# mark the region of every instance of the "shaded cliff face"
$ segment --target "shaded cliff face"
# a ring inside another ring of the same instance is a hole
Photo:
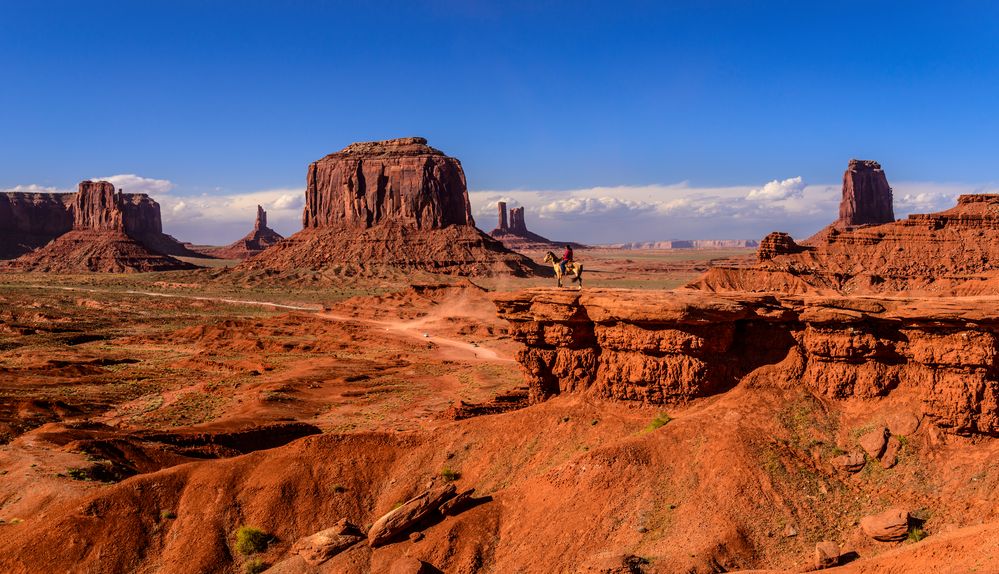
[[[547,290],[532,290],[495,297],[500,316],[510,321],[511,335],[525,346],[517,356],[528,377],[532,399],[538,401],[562,393],[576,393],[613,399],[668,405],[727,391],[759,369],[771,369],[769,378],[789,387],[801,385],[817,395],[837,400],[877,401],[894,394],[911,397],[922,405],[923,414],[939,426],[961,434],[999,435],[999,317],[995,300],[891,299],[754,296],[750,294],[712,295],[686,292],[594,291],[578,294]]]
[[[894,221],[892,190],[880,165],[877,161],[852,159],[844,173],[842,195],[838,224],[846,226],[853,225],[882,224]]]
[[[40,247],[71,229],[73,224],[71,206],[74,194],[14,193],[1,193],[0,198],[0,259],[12,259]]]
[[[439,229],[449,225],[474,225],[466,189],[465,176],[459,161],[429,146],[424,138],[411,137],[377,142],[356,143],[311,164],[308,169],[305,210],[302,225],[307,228],[348,227],[370,227],[389,220],[410,224],[420,229]]]

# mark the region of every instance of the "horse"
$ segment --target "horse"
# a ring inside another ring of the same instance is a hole
[[[552,251],[548,251],[543,262],[552,264],[557,281],[557,286],[561,289],[563,275],[560,260]],[[573,282],[578,282],[578,289],[581,291],[583,283],[582,279],[583,267],[581,264],[574,262],[566,263],[567,270],[573,274],[570,277]]]

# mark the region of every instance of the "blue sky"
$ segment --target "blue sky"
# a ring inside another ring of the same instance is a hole
[[[286,232],[294,231],[295,197],[303,184],[307,163],[353,142],[417,134],[462,160],[478,211],[487,214],[490,200],[521,194],[540,231],[568,233],[582,221],[640,221],[642,225],[596,228],[580,241],[646,240],[679,237],[757,236],[781,228],[803,235],[834,216],[777,206],[723,222],[678,210],[630,209],[628,201],[659,204],[701,198],[743,197],[770,182],[799,177],[812,191],[789,199],[818,198],[840,179],[849,157],[881,160],[898,197],[934,193],[947,200],[955,191],[990,189],[999,178],[999,4],[988,2],[417,2],[192,2],[0,2],[0,134],[0,188],[70,188],[82,178],[129,174],[159,180],[166,222],[185,239],[220,241],[238,229],[204,225],[214,209],[253,197],[268,198]],[[554,202],[588,197],[621,201],[589,209],[544,209]]]

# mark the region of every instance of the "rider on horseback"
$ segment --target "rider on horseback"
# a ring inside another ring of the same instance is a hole
[[[565,247],[565,251],[562,260],[560,261],[561,271],[564,276],[566,273],[568,264],[573,263],[573,251],[570,245],[566,244]]]

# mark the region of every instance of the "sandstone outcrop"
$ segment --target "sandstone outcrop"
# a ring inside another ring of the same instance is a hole
[[[303,557],[306,562],[312,565],[317,565],[324,562],[365,538],[356,526],[343,519],[334,526],[298,540],[293,546],[292,553],[296,553]]]
[[[863,225],[875,225],[889,223],[894,221],[892,190],[879,163],[875,161],[851,159],[843,178],[843,191],[839,214],[838,224],[842,226]]]
[[[225,247],[217,248],[199,249],[199,251],[211,256],[226,259],[246,259],[253,256],[282,241],[284,237],[267,226],[267,212],[258,204],[256,219],[252,230],[248,235]]]
[[[497,203],[498,215],[498,226],[489,233],[490,236],[502,242],[504,246],[514,250],[533,249],[556,249],[566,244],[552,241],[528,230],[525,219],[525,207],[510,208],[509,213],[509,224],[507,220],[507,203],[502,201]],[[576,243],[569,243],[575,249],[586,247]]]
[[[840,556],[840,550],[839,545],[834,542],[828,541],[822,541],[816,545],[815,550],[814,567],[817,569],[824,569],[833,567],[839,564]]]
[[[406,502],[383,516],[376,521],[368,533],[368,541],[370,546],[375,547],[386,544],[411,528],[432,513],[437,512],[440,506],[455,496],[456,488],[452,483],[442,486],[433,488]]]
[[[778,256],[796,253],[803,250],[793,239],[788,233],[782,232],[772,232],[763,238],[760,242],[757,253],[759,261],[768,261],[773,259]]]
[[[763,291],[805,293],[889,293],[904,292],[910,295],[964,295],[999,294],[999,195],[961,195],[955,208],[938,213],[910,215],[906,220],[893,221],[889,206],[890,192],[883,173],[875,162],[853,162],[844,179],[843,197],[844,207],[843,217],[814,236],[802,242],[798,250],[791,249],[792,243],[771,233],[766,250],[761,246],[758,263],[753,266],[716,266],[689,287],[711,291]]]
[[[27,253],[8,263],[7,268],[20,271],[76,272],[106,272],[159,271],[194,268],[192,265],[173,258],[169,254],[199,256],[185,248],[173,238],[162,233],[159,205],[145,194],[123,194],[108,182],[83,181],[79,185],[78,192],[63,200],[72,226],[43,247]]]
[[[512,274],[522,276],[542,272],[542,268],[525,257],[508,250],[499,242],[475,228],[460,162],[427,145],[424,138],[402,138],[387,141],[352,144],[343,150],[312,163],[308,168],[303,230],[241,265],[236,272],[317,272],[337,274],[379,274],[396,270],[417,270],[462,275]]]
[[[525,371],[531,399],[536,402],[558,394],[571,393],[659,405],[677,404],[730,389],[748,374],[761,367],[779,368],[788,386],[803,385],[817,395],[836,400],[872,401],[896,392],[910,395],[920,402],[924,416],[941,427],[957,433],[999,435],[999,323],[995,300],[891,299],[733,294],[599,290],[576,293],[538,289],[494,296],[499,315],[509,321],[511,336],[524,345],[516,357]]]

